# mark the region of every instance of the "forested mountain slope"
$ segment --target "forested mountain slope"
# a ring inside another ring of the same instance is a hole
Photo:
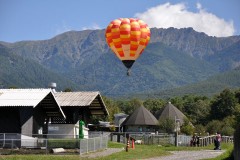
[[[4,64],[2,63],[1,72],[17,75],[21,73],[21,76],[17,76],[16,80],[12,80],[10,76],[1,76],[0,80],[4,88],[10,85],[14,85],[18,87],[40,87],[45,85],[51,81],[58,81],[64,78],[67,85],[59,84],[57,85],[62,88],[67,88],[87,90],[100,90],[104,95],[111,96],[119,96],[136,93],[148,93],[170,89],[205,80],[209,77],[224,71],[229,71],[240,66],[240,44],[240,36],[220,38],[208,36],[206,34],[197,32],[191,28],[177,29],[173,28],[163,29],[151,28],[151,39],[149,44],[141,56],[132,67],[131,76],[126,76],[126,70],[122,63],[116,57],[109,48],[105,41],[105,30],[96,30],[74,31],[67,32],[47,40],[35,41],[23,41],[12,43],[0,42],[9,54],[5,53],[5,57],[0,59]],[[11,56],[23,62],[18,64],[15,68],[10,70],[11,66],[6,62],[6,56]],[[56,77],[58,78],[39,78],[39,75]],[[28,79],[35,78],[32,82]],[[1,51],[1,56],[5,52]],[[35,67],[39,69],[32,69]]]

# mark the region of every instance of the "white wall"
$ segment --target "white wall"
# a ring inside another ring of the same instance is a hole
[[[49,124],[48,127],[48,138],[78,138],[79,132],[79,127],[78,123],[76,124]],[[84,130],[84,138],[88,138],[88,131],[89,129],[85,127]]]

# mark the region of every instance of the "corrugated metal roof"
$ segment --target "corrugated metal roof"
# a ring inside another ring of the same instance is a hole
[[[109,115],[108,111],[104,103],[100,94],[100,92],[96,91],[92,92],[60,92],[54,93],[54,95],[58,103],[61,107],[88,107],[88,108],[91,112],[91,114],[96,115]]]
[[[64,106],[89,106],[93,101],[99,94],[99,92],[56,92],[58,93],[54,93],[55,98],[57,99],[58,103],[61,107]]]
[[[108,112],[106,107],[99,92],[98,91],[92,92],[59,92],[53,93],[52,90],[50,89],[0,89],[0,107],[6,107],[23,106],[21,107],[27,106],[31,106],[35,107],[36,106],[50,93],[52,93],[52,94],[56,100],[56,102],[58,105],[62,113],[62,111],[60,107],[67,107],[72,106],[79,107],[83,107],[87,106],[91,111],[92,114],[100,114],[100,115],[104,114],[104,113],[108,115]]]
[[[39,102],[51,92],[51,89],[0,89],[0,107],[3,106],[31,106],[35,107]]]
[[[39,104],[44,102],[43,101],[45,98],[44,106],[48,115],[53,115],[53,112],[55,116],[60,114],[65,118],[66,118],[61,108],[55,98],[53,94],[51,89],[0,89],[0,107],[35,107]],[[55,107],[55,110],[51,111],[46,108],[50,106],[46,106],[49,105],[51,105]],[[48,95],[53,95],[49,97],[51,98],[46,98],[50,96]],[[48,103],[50,104],[46,104],[46,100]]]

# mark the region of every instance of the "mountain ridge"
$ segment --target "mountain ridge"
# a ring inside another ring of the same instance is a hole
[[[105,95],[116,94],[127,94],[144,91],[151,92],[154,90],[164,90],[167,88],[174,88],[204,80],[213,75],[225,71],[229,71],[240,66],[239,51],[240,36],[236,36],[220,38],[207,36],[205,33],[200,33],[195,31],[191,28],[177,29],[173,28],[163,29],[151,28],[151,39],[149,44],[140,58],[135,63],[132,68],[132,75],[129,77],[126,76],[126,70],[122,64],[111,51],[105,41],[105,30],[70,31],[56,36],[48,40],[30,41],[23,41],[12,43],[0,42],[3,46],[16,55],[37,63],[46,69],[62,77],[66,78],[83,90],[101,90]]]

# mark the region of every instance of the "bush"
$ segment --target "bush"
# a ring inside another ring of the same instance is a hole
[[[223,127],[220,131],[221,134],[227,136],[233,136],[235,129],[230,126],[227,126]]]
[[[49,139],[48,142],[48,148],[59,148],[72,149],[79,148],[79,142],[81,142],[77,139]]]
[[[181,132],[186,134],[187,135],[192,135],[194,130],[194,127],[193,126],[188,119],[187,120],[185,117],[184,122],[181,128]]]
[[[159,128],[164,132],[168,133],[172,133],[173,132],[175,127],[174,120],[173,120],[169,118],[166,119],[161,121],[159,121]]]
[[[206,130],[204,126],[200,124],[201,125],[195,125],[194,132],[199,134],[199,135],[203,136],[207,135],[205,131]]]
[[[211,121],[207,124],[206,129],[206,131],[210,133],[211,134],[216,134],[216,133],[221,131],[224,125],[222,121],[216,120],[212,120],[214,121]]]

